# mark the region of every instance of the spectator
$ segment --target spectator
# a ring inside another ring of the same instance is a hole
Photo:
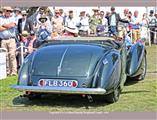
[[[30,35],[28,39],[28,46],[27,44],[28,49],[28,53],[32,53],[34,49],[35,47],[36,49],[36,45],[37,39],[34,31],[32,31],[31,30]]]
[[[108,26],[109,24],[109,17],[111,14],[108,10],[105,15],[105,17],[108,21]]]
[[[106,17],[104,15],[104,11],[100,11],[100,12],[101,25],[105,26],[104,27],[104,32],[108,32],[108,21]]]
[[[127,18],[129,13],[129,9],[127,8],[125,9],[124,10],[124,18],[125,16],[127,20]]]
[[[37,35],[40,41],[41,40],[51,39],[52,27],[51,23],[49,19],[46,15],[44,15],[40,17],[39,20],[39,24],[37,26]]]
[[[127,9],[124,9],[124,14],[122,18],[123,19],[129,21],[129,9],[125,8]],[[123,27],[123,31],[125,31],[129,33],[129,28],[128,23],[121,23],[121,24]],[[125,34],[126,34],[126,33],[125,32]]]
[[[1,47],[6,49],[8,53],[7,56],[7,75],[9,75],[13,76],[17,74],[17,68],[16,57],[15,50],[16,52],[16,47],[15,36],[16,38],[15,31],[16,21],[14,17],[10,15],[12,14],[10,13],[14,10],[10,7],[8,6],[3,8],[4,16],[0,17],[0,35],[1,43]]]
[[[77,21],[75,17],[74,19],[73,11],[71,10],[69,11],[69,15],[70,16],[66,17],[65,23],[65,27],[69,28],[68,27],[75,29],[77,29],[76,25],[77,27]]]
[[[113,7],[111,7],[111,15],[109,17],[109,23],[111,35],[112,34],[117,36],[118,34],[118,23],[121,22],[128,23],[128,20],[125,20],[121,19],[121,18],[118,13],[115,12],[115,8]]]
[[[44,9],[42,8],[40,8],[36,16],[36,19],[35,26],[40,23],[39,18],[44,15]]]
[[[56,8],[55,13],[54,18],[53,16],[51,20],[53,21],[51,21],[53,29],[53,32],[55,32],[60,35],[62,34],[63,30],[63,17],[60,16],[60,11],[57,9]]]
[[[16,52],[17,65],[18,67],[17,68],[19,69],[21,65],[22,61],[21,60],[21,53],[22,55],[21,50],[20,46],[21,48],[21,43],[23,43],[23,55],[24,57],[28,55],[28,48],[27,48],[29,43],[28,42],[29,33],[26,31],[22,31],[21,36],[21,38],[20,42],[17,43],[17,48],[18,48]]]
[[[89,22],[91,32],[89,33],[96,35],[96,29],[97,25],[99,25],[101,21],[100,22],[99,15],[99,9],[93,9],[94,14],[92,14],[94,15],[90,17]]]
[[[20,20],[22,18],[21,9],[19,8],[15,8],[14,11],[15,16],[14,14],[14,16],[17,24],[18,24],[19,18]],[[16,41],[17,43],[18,41],[18,34],[19,36],[18,26],[17,28],[18,25],[16,27],[16,39],[15,37]]]
[[[142,25],[141,28],[141,38],[143,41],[147,41],[145,40],[149,37],[147,35],[148,29],[147,31],[148,25],[148,20],[146,12],[145,14],[144,12],[143,17],[140,24]]]
[[[151,44],[154,44],[154,34],[156,26],[155,26],[157,21],[154,15],[154,11],[152,10],[151,9],[150,14],[148,18],[149,21],[148,24],[150,32],[150,36]]]
[[[14,10],[15,14],[15,18],[18,24],[18,20],[22,18],[21,9],[19,8],[15,8]]]
[[[128,21],[131,22],[132,18],[132,12],[130,10],[128,16]],[[129,33],[132,29],[132,27],[130,23],[129,25],[128,28],[129,26],[129,31],[128,31]],[[131,33],[129,36],[131,37]]]
[[[90,18],[86,17],[85,11],[81,11],[80,14],[78,26],[79,28],[79,35],[82,36],[88,36],[89,32],[89,19]]]
[[[46,17],[47,15],[50,21],[51,21],[52,16],[53,18],[53,13],[51,12],[49,8],[47,8],[45,13]]]
[[[64,17],[64,13],[63,9],[59,9],[60,16],[63,17]]]
[[[21,37],[22,35],[21,40],[20,42],[22,42],[25,48],[23,49],[24,53],[24,55],[25,55],[29,54],[33,52],[33,48],[35,48],[36,37],[34,31],[32,31],[29,33],[26,31],[22,31]],[[17,45],[18,48],[20,45],[20,44],[19,42]]]
[[[68,15],[65,11],[63,18],[63,24],[65,27],[65,22]]]
[[[140,39],[140,20],[138,16],[139,12],[137,10],[135,11],[134,12],[134,16],[132,18],[130,24],[131,22],[132,31],[133,35],[132,39],[133,37],[133,42],[135,42],[135,41]]]
[[[18,24],[17,28],[18,26],[18,31],[20,36],[20,40],[21,38],[22,31],[27,31],[29,34],[31,30],[32,32],[33,30],[33,25],[32,21],[30,21],[27,17],[27,13],[24,9],[22,12],[22,18],[18,20]]]

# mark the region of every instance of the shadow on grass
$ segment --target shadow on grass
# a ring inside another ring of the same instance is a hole
[[[35,105],[40,106],[59,107],[67,107],[80,108],[84,107],[86,109],[90,109],[90,107],[94,107],[103,106],[109,105],[109,103],[105,102],[105,100],[101,97],[103,96],[93,96],[93,102],[89,102],[87,98],[84,98],[78,95],[60,95],[62,96],[54,95],[55,96],[51,95],[44,95],[46,96],[41,96],[43,97],[39,99],[29,100],[29,99],[25,97],[21,97],[19,96],[14,98],[12,102],[13,102],[13,105],[18,106],[16,107],[23,105],[23,107],[31,106]]]
[[[127,86],[136,84],[140,81],[137,80],[134,80],[130,78],[127,78],[127,79],[124,85]]]

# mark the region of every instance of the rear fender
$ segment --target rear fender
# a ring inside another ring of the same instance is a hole
[[[107,90],[114,88],[119,84],[120,77],[121,71],[121,64],[120,53],[116,51],[114,51],[112,52],[106,56],[101,60],[101,63],[98,70],[96,75],[95,76],[94,81],[96,82],[92,82],[96,84],[93,84],[93,87],[103,88]]]
[[[141,74],[137,72],[139,71],[138,70],[141,64],[143,58],[145,54],[145,50],[146,52],[144,45],[140,43],[137,43],[131,47],[129,53],[127,57],[127,70],[126,68],[127,74],[128,76],[133,77],[137,75],[137,74]]]

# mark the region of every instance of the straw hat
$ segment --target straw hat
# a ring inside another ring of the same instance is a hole
[[[28,13],[24,10],[20,13],[22,13],[22,15],[27,15]]]
[[[22,34],[20,35],[24,36],[28,36],[30,34],[26,31],[22,31]]]
[[[8,10],[13,11],[13,10],[10,6],[6,6],[2,8],[4,9],[2,10]]]
[[[93,9],[92,8],[93,12],[98,12],[100,10],[97,8]]]
[[[42,15],[39,19],[40,22],[44,21],[45,23],[47,20],[47,19],[46,15]]]

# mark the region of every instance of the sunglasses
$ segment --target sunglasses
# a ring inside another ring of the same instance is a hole
[[[6,10],[6,12],[13,12],[10,10]]]
[[[25,14],[21,15],[24,16],[28,16]]]

